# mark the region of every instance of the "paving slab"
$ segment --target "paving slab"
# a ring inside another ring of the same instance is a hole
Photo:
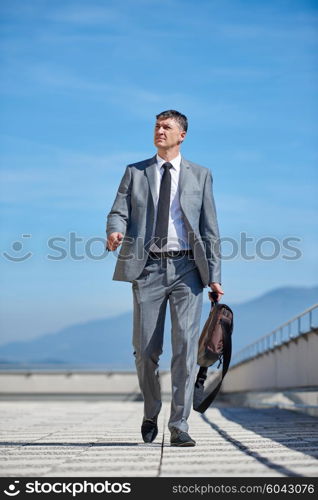
[[[63,476],[146,477],[279,477],[295,476],[316,477],[318,473],[318,419],[308,415],[280,409],[224,408],[211,407],[202,415],[193,411],[189,419],[190,433],[197,442],[197,446],[193,448],[176,448],[170,446],[170,435],[167,425],[169,414],[169,403],[164,403],[158,420],[159,430],[158,436],[153,444],[142,443],[140,429],[144,405],[139,401],[83,400],[62,398],[61,400],[13,400],[1,402],[0,451],[0,475],[9,477],[20,476],[55,477]]]

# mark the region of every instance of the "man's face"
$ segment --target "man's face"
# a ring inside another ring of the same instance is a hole
[[[162,119],[159,118],[156,122],[155,126],[154,137],[154,143],[157,148],[165,149],[169,149],[181,143],[186,135],[186,132],[182,130],[176,120],[172,118],[168,118]]]

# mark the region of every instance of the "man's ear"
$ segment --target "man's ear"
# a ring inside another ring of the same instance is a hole
[[[181,144],[184,140],[186,136],[186,131],[182,131],[181,134],[181,141],[180,139],[179,144]]]

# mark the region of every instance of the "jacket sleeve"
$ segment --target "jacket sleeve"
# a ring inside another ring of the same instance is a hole
[[[213,182],[211,172],[208,170],[203,190],[203,200],[201,210],[199,225],[200,232],[205,249],[209,270],[209,279],[208,283],[215,282],[221,283],[221,262],[220,239],[215,205],[212,187]]]
[[[131,206],[131,186],[132,182],[131,173],[131,168],[127,166],[119,186],[115,200],[109,213],[107,216],[107,222],[106,229],[107,237],[114,232],[120,232],[125,235],[130,214]]]

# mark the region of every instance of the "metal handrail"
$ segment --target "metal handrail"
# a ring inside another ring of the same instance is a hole
[[[256,341],[246,346],[235,354],[232,359],[231,366],[234,366],[265,353],[270,351],[275,348],[288,342],[292,339],[296,338],[317,328],[318,328],[318,325],[314,326],[312,316],[313,311],[318,308],[318,302],[301,313],[295,316],[286,322],[280,325],[269,333],[261,337]],[[304,317],[308,317],[308,325],[305,331],[301,331],[302,325],[302,320]],[[296,334],[292,332],[294,324],[297,324]],[[287,328],[287,334],[285,333]]]

